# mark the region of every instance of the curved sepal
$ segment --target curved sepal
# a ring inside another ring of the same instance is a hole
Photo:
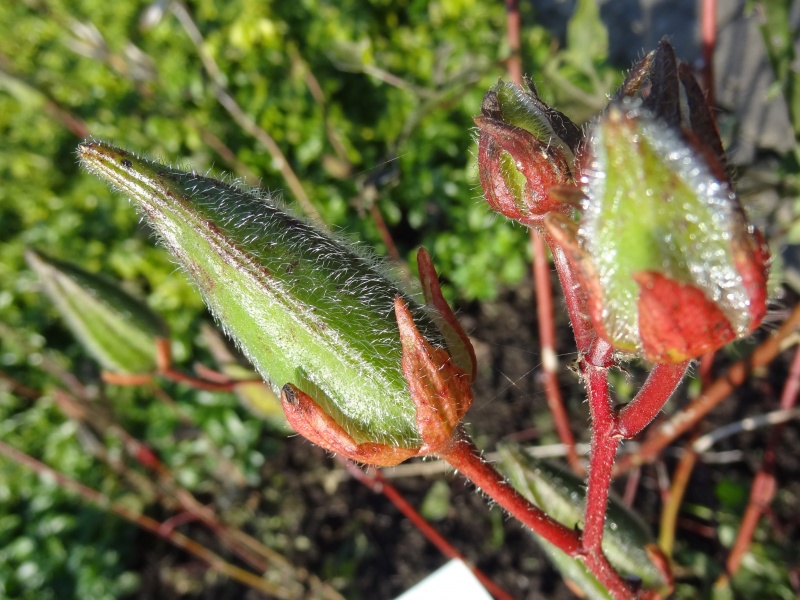
[[[285,384],[281,391],[281,402],[289,424],[301,435],[313,443],[329,451],[361,463],[377,466],[394,466],[417,454],[419,449],[391,446],[374,442],[356,443],[343,427],[315,401],[308,395],[292,384]]]
[[[404,300],[398,296],[395,301],[395,310],[403,348],[402,367],[416,408],[417,429],[424,443],[422,453],[435,452],[449,443],[454,430],[472,404],[471,381],[469,374],[457,366],[445,350],[432,346],[418,330]]]
[[[722,310],[705,296],[702,290],[693,285],[679,283],[657,272],[645,271],[631,275],[640,287],[638,302],[639,333],[645,357],[652,362],[680,362],[714,350],[735,339],[736,335]]]
[[[477,361],[473,346],[442,294],[437,275],[430,256],[426,249],[420,248],[417,254],[417,261],[421,285],[426,304],[433,309],[431,316],[445,340],[449,351],[454,363],[468,374],[472,383],[475,379],[477,368]]]

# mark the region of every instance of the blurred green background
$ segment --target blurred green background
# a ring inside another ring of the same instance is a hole
[[[518,283],[528,274],[528,232],[492,214],[482,200],[477,178],[472,116],[478,113],[483,94],[507,69],[506,15],[503,3],[477,0],[263,1],[109,2],[98,0],[21,0],[0,4],[0,439],[134,509],[169,517],[148,486],[131,481],[129,469],[114,471],[114,460],[97,461],[99,453],[117,459],[125,454],[118,436],[66,418],[53,397],[75,375],[84,391],[129,432],[153,446],[186,489],[221,505],[227,519],[246,525],[268,545],[282,551],[293,546],[282,533],[292,514],[273,518],[242,509],[241,489],[263,488],[261,468],[281,444],[281,430],[249,416],[233,396],[168,387],[174,403],[154,401],[151,390],[115,387],[109,400],[96,367],[59,321],[22,256],[27,246],[121,281],[126,290],[143,299],[170,324],[175,362],[213,364],[200,326],[210,320],[199,298],[125,200],[79,169],[75,149],[82,136],[93,136],[151,156],[267,188],[294,204],[283,161],[295,172],[311,205],[328,224],[385,255],[390,250],[378,224],[384,220],[403,263],[422,245],[430,249],[450,299],[460,302],[494,299],[500,290]],[[0,598],[117,598],[138,594],[143,589],[136,529],[63,491],[53,480],[38,477],[10,460],[0,459]],[[602,108],[623,72],[606,64],[607,34],[590,2],[581,2],[562,45],[537,23],[533,7],[523,2],[522,57],[543,98],[580,123]],[[202,596],[203,584],[177,578],[174,589]],[[266,500],[279,504],[283,483],[271,481]],[[340,575],[354,566],[334,563],[329,572]],[[270,149],[270,138],[285,158]]]
[[[277,159],[262,143],[270,136],[297,175],[312,205],[327,223],[384,254],[388,251],[373,215],[379,210],[404,262],[422,245],[431,250],[450,298],[464,300],[493,298],[500,286],[518,283],[528,271],[527,231],[494,216],[482,202],[476,174],[472,116],[478,112],[483,94],[506,71],[505,11],[502,3],[473,0],[405,1],[189,2],[26,1],[0,3],[0,315],[0,372],[32,390],[30,397],[0,387],[0,438],[76,479],[143,510],[154,500],[92,457],[93,443],[120,455],[120,440],[65,418],[51,395],[64,382],[57,370],[75,374],[128,431],[152,445],[190,491],[220,499],[217,447],[251,486],[263,485],[258,470],[278,442],[264,431],[271,426],[248,417],[232,396],[169,387],[180,410],[153,400],[149,391],[115,387],[109,401],[94,365],[60,322],[23,259],[24,248],[31,246],[118,281],[164,316],[171,327],[175,362],[210,361],[199,331],[209,318],[199,297],[154,240],[127,201],[78,168],[75,148],[87,134],[158,158],[259,185],[294,201]],[[0,596],[11,598],[113,598],[135,593],[142,583],[136,571],[135,530],[4,458],[0,462]],[[534,26],[523,29],[523,59],[529,72],[558,74],[561,87],[542,83],[541,93],[581,119],[597,111],[621,74],[604,66],[603,44],[595,54],[559,52],[545,28]],[[258,535],[277,546],[280,524],[262,525]],[[598,26],[591,18],[575,26]],[[189,434],[181,418],[192,422]]]

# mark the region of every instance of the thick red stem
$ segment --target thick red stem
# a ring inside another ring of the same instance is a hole
[[[690,361],[686,361],[677,364],[667,363],[659,363],[654,366],[644,384],[632,401],[622,409],[617,417],[617,425],[618,433],[624,438],[628,439],[634,437],[641,431],[654,419],[677,388],[686,372]]]
[[[572,556],[579,556],[581,548],[580,541],[577,532],[554,520],[516,491],[494,467],[481,458],[480,451],[466,434],[461,433],[453,442],[446,452],[441,454],[441,458],[466,477],[518,520],[566,553]]]
[[[582,538],[583,546],[589,554],[600,553],[605,521],[606,509],[612,470],[619,442],[614,415],[610,401],[606,368],[587,365],[584,370],[592,422],[592,443],[584,526]]]
[[[602,552],[587,553],[584,548],[578,531],[569,528],[551,518],[540,509],[528,501],[512,487],[496,469],[481,458],[479,450],[463,431],[459,430],[451,445],[439,456],[471,481],[515,518],[564,552],[573,557],[582,559],[593,574],[611,593],[618,600],[634,600],[635,596],[625,582],[607,560]]]

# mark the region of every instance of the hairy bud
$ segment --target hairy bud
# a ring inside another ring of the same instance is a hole
[[[569,210],[569,206],[564,201],[565,189],[572,185],[575,154],[582,137],[580,129],[561,113],[549,107],[540,100],[533,85],[528,81],[530,92],[523,91],[514,84],[500,82],[485,95],[480,115],[474,119],[480,131],[478,161],[481,184],[487,201],[492,208],[508,217],[530,226],[540,226],[543,216],[552,211]]]
[[[130,196],[138,205],[170,251],[197,285],[214,315],[237,342],[261,375],[282,395],[282,403],[291,426],[324,448],[366,463],[392,465],[418,453],[425,442],[418,429],[417,408],[402,368],[404,350],[395,315],[395,301],[400,298],[417,331],[431,347],[446,354],[447,342],[437,328],[432,312],[398,287],[372,259],[361,254],[276,205],[271,200],[210,178],[151,162],[99,142],[81,144],[79,151],[84,166]],[[471,354],[462,349],[458,354],[466,360]]]

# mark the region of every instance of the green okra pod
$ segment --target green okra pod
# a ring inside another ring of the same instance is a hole
[[[309,396],[347,432],[355,443],[374,443],[414,449],[422,443],[415,424],[415,410],[401,366],[401,343],[394,312],[394,301],[399,295],[407,302],[418,328],[438,348],[445,345],[426,308],[398,287],[375,260],[299,218],[264,195],[197,174],[166,166],[94,140],[80,145],[79,152],[83,165],[132,199],[202,293],[213,314],[236,341],[258,371],[278,392],[288,383]]]

